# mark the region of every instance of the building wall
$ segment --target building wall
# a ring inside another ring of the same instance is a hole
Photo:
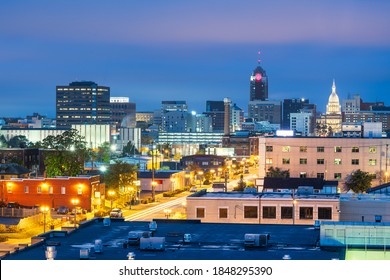
[[[0,135],[3,135],[7,141],[16,136],[25,136],[29,141],[33,143],[40,142],[50,135],[55,136],[60,135],[69,129],[35,129],[31,129],[25,128],[27,129],[7,128],[2,128],[0,131]]]
[[[57,208],[60,206],[67,206],[70,210],[74,207],[71,202],[71,199],[78,198],[80,202],[79,202],[78,206],[89,211],[95,209],[99,209],[100,205],[103,205],[101,199],[104,199],[104,188],[100,183],[100,176],[94,176],[92,177],[70,177],[48,178],[1,180],[3,195],[2,200],[8,202],[17,202],[20,204],[25,206],[46,205],[52,208]]]
[[[376,222],[375,217],[377,216],[381,216],[381,222],[390,222],[390,196],[382,195],[368,195],[360,196],[352,196],[347,199],[341,199],[340,204],[341,213],[340,214],[340,221],[353,222]]]
[[[72,129],[76,129],[83,138],[84,136],[84,141],[86,141],[87,145],[87,147],[92,148],[96,148],[100,146],[105,142],[111,143],[110,142],[110,134],[111,136],[110,129],[110,125],[106,124],[81,124],[79,125],[72,125]]]
[[[315,199],[295,198],[295,204],[291,195],[278,195],[274,198],[268,197],[264,197],[260,198],[255,195],[251,197],[245,196],[239,197],[234,195],[230,198],[227,192],[222,195],[215,197],[191,196],[187,197],[187,219],[201,219],[202,222],[223,223],[239,223],[262,224],[288,224],[313,225],[315,220],[318,220],[318,207],[328,207],[332,209],[332,218],[328,221],[339,221],[339,216],[338,212],[339,206],[338,198],[322,199]],[[309,219],[300,219],[300,207],[313,207],[313,216]],[[257,211],[257,217],[249,218],[244,218],[244,207],[251,206],[256,207]],[[263,207],[270,207],[276,207],[276,217],[271,219],[263,217]],[[291,207],[294,214],[294,218],[284,219],[281,218],[281,207]],[[223,208],[227,209],[227,218],[219,218],[219,210]],[[197,217],[197,208],[204,208],[205,216],[204,218]]]
[[[378,139],[352,138],[345,138],[305,137],[297,138],[267,137],[263,138],[259,137],[259,173],[260,177],[264,177],[267,171],[271,166],[290,171],[290,177],[300,177],[305,176],[309,178],[316,178],[319,174],[323,174],[325,180],[338,180],[341,186],[349,175],[355,170],[359,169],[375,176],[372,182],[372,187],[384,182],[384,177],[388,163],[385,158],[390,156],[387,150],[390,140],[385,138]],[[358,147],[358,152],[353,152],[354,147]],[[336,147],[340,147],[341,151],[335,151]],[[318,151],[322,146],[323,152]]]

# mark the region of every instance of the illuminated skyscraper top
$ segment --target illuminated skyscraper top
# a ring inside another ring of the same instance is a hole
[[[263,101],[268,99],[268,78],[266,72],[260,65],[260,59],[258,59],[258,65],[254,70],[250,78],[250,101],[260,100]],[[257,53],[260,55],[260,52]]]

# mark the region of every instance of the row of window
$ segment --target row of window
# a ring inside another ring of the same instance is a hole
[[[277,206],[262,206],[262,219],[277,219]],[[317,210],[318,215],[318,219],[323,220],[332,220],[332,207],[318,207]],[[244,219],[258,219],[258,206],[244,206]],[[299,219],[304,220],[313,219],[313,207],[299,207]],[[281,206],[279,210],[281,219],[291,219],[295,218],[293,214],[293,206]],[[227,219],[229,216],[227,207],[222,207],[218,209],[218,215],[219,219]],[[196,218],[206,218],[206,207],[196,207]]]
[[[368,165],[371,166],[376,166],[377,164],[377,159],[368,159]],[[299,164],[304,165],[306,165],[308,162],[307,158],[300,158],[299,160]],[[282,164],[287,165],[291,163],[290,158],[282,158]],[[341,165],[342,163],[342,159],[338,158],[335,158],[334,161],[334,165]],[[360,163],[359,159],[351,159],[351,165],[359,165]],[[325,159],[317,159],[317,165],[324,165],[325,163]],[[266,158],[266,164],[270,164],[269,165],[273,164],[273,158]]]
[[[46,192],[49,194],[53,194],[53,187],[51,186],[46,187],[38,186],[36,188],[36,193],[40,194],[43,192],[43,188],[47,188],[48,191]],[[82,195],[83,191],[83,187],[81,186],[80,185],[77,189],[77,193],[80,195]],[[30,186],[24,186],[24,193],[26,194],[30,193]],[[7,193],[11,194],[13,193],[13,189],[12,186],[7,186]],[[62,186],[60,192],[61,194],[65,195],[66,193],[66,187],[64,186]]]
[[[344,149],[340,146],[334,146],[333,151],[336,153],[341,153],[343,150]],[[290,152],[291,150],[291,146],[282,146],[282,152]],[[376,153],[377,151],[377,147],[375,146],[370,146],[369,149],[369,153]],[[317,148],[317,152],[320,153],[326,152],[325,151],[325,147],[323,146],[318,146]],[[308,148],[308,146],[300,146],[299,149],[300,152],[307,152]],[[352,153],[359,153],[359,147],[355,146],[357,147],[352,147],[351,150]],[[266,152],[273,152],[273,146],[266,146]]]

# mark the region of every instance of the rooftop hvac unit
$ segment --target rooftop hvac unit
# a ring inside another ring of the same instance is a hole
[[[89,259],[89,249],[87,248],[84,248],[80,249],[80,259]]]
[[[56,256],[57,252],[56,251],[56,247],[54,246],[48,246],[46,247],[45,256],[47,260],[54,260]]]
[[[102,253],[103,248],[102,241],[103,240],[98,239],[96,241],[95,239],[94,249],[95,253]]]
[[[244,239],[244,246],[247,247],[264,247],[268,246],[268,241],[270,237],[270,235],[268,234],[245,234]]]

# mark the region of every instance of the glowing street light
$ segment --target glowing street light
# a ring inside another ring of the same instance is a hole
[[[164,209],[164,211],[166,219],[169,219],[170,215],[172,211],[171,209]]]
[[[111,212],[113,208],[113,199],[115,195],[115,191],[114,190],[110,190],[108,191],[108,195],[110,198],[110,207],[111,209],[110,208]]]
[[[78,198],[75,198],[71,199],[72,206],[73,204],[74,206],[74,227],[76,230],[76,226],[77,212],[77,206],[79,203],[80,202]]]
[[[46,231],[46,216],[49,211],[49,207],[47,206],[42,206],[40,209],[42,213],[44,216],[44,234]]]

